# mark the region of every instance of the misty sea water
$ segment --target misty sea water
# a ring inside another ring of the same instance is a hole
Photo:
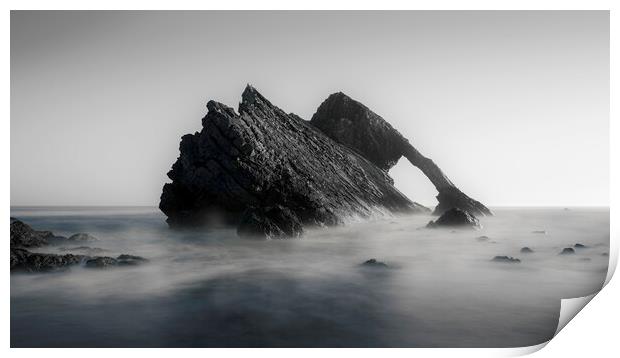
[[[410,215],[382,217],[338,227],[309,229],[301,239],[259,241],[239,239],[233,228],[214,228],[197,231],[173,231],[167,228],[164,215],[153,207],[11,207],[11,215],[39,230],[50,230],[62,236],[85,231],[100,239],[88,245],[106,250],[102,255],[136,254],[151,260],[143,266],[97,270],[76,266],[64,272],[11,275],[11,347],[511,347],[535,345],[551,339],[557,327],[561,299],[584,296],[600,290],[608,272],[609,232],[609,208],[492,208],[496,216],[481,218],[482,230],[425,229],[431,215]],[[388,269],[360,266],[371,257],[388,264]],[[497,254],[517,257],[521,263],[492,262]],[[562,249],[579,243],[585,245],[572,255],[559,255]],[[31,251],[65,253],[57,247],[42,247]],[[530,247],[533,253],[520,253],[522,247]]]

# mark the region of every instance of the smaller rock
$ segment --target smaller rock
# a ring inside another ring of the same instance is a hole
[[[575,254],[575,250],[572,248],[564,248],[560,254],[562,255],[566,255]]]
[[[131,255],[125,254],[121,254],[123,255],[119,255],[116,259],[118,261],[118,265],[137,265],[148,262],[149,260],[145,258],[138,256]]]
[[[512,263],[519,263],[521,262],[520,259],[508,256],[496,256],[491,260],[495,262]]]
[[[383,262],[377,261],[376,259],[372,258],[362,263],[362,266],[371,267],[382,268],[386,268],[389,266]]]
[[[574,246],[574,248],[587,248],[587,246],[579,243],[576,243]]]
[[[64,251],[77,252],[90,256],[96,256],[101,254],[107,251],[107,250],[101,248],[95,247],[83,246],[79,246],[77,247],[60,247],[59,250]]]
[[[117,266],[119,262],[115,259],[110,257],[95,257],[97,258],[93,258],[86,261],[85,266],[91,268],[106,268],[112,266]]]
[[[606,253],[602,253],[601,256],[603,256],[608,257],[609,255],[609,253],[605,252]]]
[[[87,233],[76,233],[68,238],[67,240],[69,241],[76,242],[90,242],[97,241],[99,240],[95,237]]]
[[[524,247],[522,248],[521,248],[520,252],[523,253],[533,253],[534,251],[528,247]]]
[[[539,234],[546,235],[547,233],[547,231],[543,230],[536,230],[531,232],[535,234]]]
[[[478,228],[482,228],[477,218],[468,212],[457,208],[453,208],[448,210],[441,215],[438,219],[434,221],[430,221],[427,225],[428,228],[446,227],[457,227]]]
[[[480,236],[476,239],[479,241],[488,241],[490,238],[487,236]]]

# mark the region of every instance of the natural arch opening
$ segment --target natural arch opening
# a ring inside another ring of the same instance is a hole
[[[396,165],[389,170],[389,174],[394,180],[394,186],[411,200],[432,209],[434,209],[437,204],[437,190],[435,187],[419,168],[415,167],[403,156],[397,163]]]

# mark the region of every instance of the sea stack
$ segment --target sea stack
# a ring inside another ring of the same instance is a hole
[[[343,94],[331,95],[319,108],[311,121],[306,121],[294,114],[285,112],[271,103],[249,84],[244,91],[237,111],[221,103],[208,101],[208,114],[203,118],[201,131],[183,136],[180,145],[180,155],[168,175],[172,182],[164,185],[159,207],[168,217],[167,222],[172,227],[201,226],[216,221],[240,226],[238,233],[270,237],[294,237],[300,234],[304,225],[335,225],[345,222],[348,217],[370,217],[373,213],[392,212],[420,213],[430,210],[410,200],[394,187],[393,181],[386,171],[404,154],[418,159],[404,138],[399,143],[393,142],[396,137],[401,135],[380,117],[364,106]],[[485,206],[475,201],[458,199],[468,211],[491,213]],[[366,135],[350,141],[341,135],[342,130]],[[372,118],[372,125],[360,122],[360,118]],[[369,143],[369,149],[363,150],[363,143]],[[329,127],[330,121],[338,125]]]

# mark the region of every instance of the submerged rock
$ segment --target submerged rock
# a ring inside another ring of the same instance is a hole
[[[481,226],[477,218],[471,214],[467,212],[457,208],[453,208],[447,211],[436,220],[434,222],[430,221],[426,226],[430,228],[445,227],[461,227],[476,228],[480,228]]]
[[[574,248],[587,248],[587,246],[579,243],[576,243],[574,246]]]
[[[389,266],[383,262],[377,261],[376,259],[372,258],[362,263],[362,266],[369,267],[382,268],[386,268]]]
[[[562,255],[568,255],[575,254],[575,250],[572,248],[565,248],[559,253]]]
[[[149,262],[149,260],[145,258],[139,256],[124,254],[120,255],[116,258],[117,263],[121,266],[126,265],[137,265]]]
[[[97,241],[99,240],[95,237],[87,233],[77,233],[75,234],[70,236],[67,240],[71,242],[92,242]]]
[[[18,248],[10,248],[10,265],[11,271],[40,272],[44,272],[65,269],[70,266],[80,263],[87,257],[82,255],[75,255],[71,254],[61,255],[42,253],[33,253],[27,250]]]
[[[496,256],[491,260],[495,262],[510,263],[519,263],[521,262],[520,259],[508,256]]]
[[[105,268],[111,266],[117,266],[119,262],[115,259],[110,257],[96,257],[94,258],[88,259],[86,262],[86,267],[93,268]]]
[[[487,236],[480,236],[475,240],[482,241],[488,241],[490,238]]]
[[[544,230],[534,230],[536,231],[532,231],[532,233],[537,234],[541,234],[545,235],[548,233]]]
[[[281,206],[261,208],[247,208],[243,215],[237,229],[238,235],[242,237],[259,238],[285,238],[302,236],[303,231],[303,227],[297,216],[290,210]]]
[[[534,251],[528,247],[524,247],[522,248],[521,248],[520,252],[523,253],[533,253]]]
[[[93,268],[107,268],[117,266],[132,266],[142,264],[149,261],[143,257],[125,254],[121,254],[117,258],[107,257],[96,257],[86,260],[86,267]]]
[[[249,85],[243,94],[237,111],[213,100],[207,104],[208,114],[202,119],[202,131],[183,136],[180,146],[180,155],[168,175],[172,182],[164,185],[159,206],[171,227],[207,225],[215,215],[226,224],[240,224],[238,233],[257,233],[261,236],[283,237],[299,235],[298,225],[338,225],[351,215],[367,217],[377,212],[424,212],[429,210],[411,201],[395,188],[386,170],[403,155],[407,155],[435,179],[442,177],[428,159],[421,156],[409,144],[407,153],[390,148],[392,136],[398,134],[382,119],[359,103],[339,95],[330,98],[320,106],[310,123],[275,106]],[[383,142],[366,142],[371,150],[361,151],[358,145],[370,137],[354,143],[341,140],[338,130],[325,125],[331,122],[337,123],[352,122],[346,130],[364,133]],[[271,218],[270,208],[286,209],[287,224],[282,227]],[[355,121],[365,116],[372,117],[371,125]],[[352,106],[337,106],[338,101],[344,101]],[[478,210],[491,213],[480,203]],[[381,131],[389,129],[391,134],[379,135]],[[442,186],[441,192],[455,192]]]

